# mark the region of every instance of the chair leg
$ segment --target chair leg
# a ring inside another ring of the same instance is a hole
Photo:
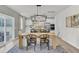
[[[48,49],[49,51],[49,40],[47,43]]]
[[[27,44],[26,50],[28,50],[28,46]]]
[[[34,52],[36,49],[36,43],[35,41],[34,48]]]
[[[42,43],[40,41],[40,51],[42,48]]]
[[[27,42],[26,50],[28,50],[29,43]]]

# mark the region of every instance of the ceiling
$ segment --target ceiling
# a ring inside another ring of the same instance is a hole
[[[62,11],[66,8],[70,6],[68,5],[42,5],[42,6],[38,8],[38,14],[41,15],[45,15],[49,17],[53,17],[58,13]],[[37,6],[35,5],[8,5],[8,7],[14,10],[22,15],[26,17],[29,17],[37,14]]]

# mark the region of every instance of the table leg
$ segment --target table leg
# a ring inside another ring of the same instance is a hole
[[[19,38],[19,48],[23,48],[23,41],[21,35]]]
[[[57,45],[57,40],[56,36],[52,36],[52,41],[53,49],[57,49],[56,48],[58,44]]]
[[[53,44],[53,49],[56,49],[56,39],[54,38],[52,42]]]

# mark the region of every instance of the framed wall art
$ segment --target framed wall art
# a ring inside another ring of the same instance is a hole
[[[79,28],[79,14],[75,15],[66,17],[66,27]]]

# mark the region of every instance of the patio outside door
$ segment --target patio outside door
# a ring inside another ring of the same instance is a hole
[[[13,17],[3,14],[0,13],[0,46],[1,46],[5,44],[9,41],[13,39],[14,39],[15,36],[14,31],[14,26],[15,22],[14,21],[14,17]]]

